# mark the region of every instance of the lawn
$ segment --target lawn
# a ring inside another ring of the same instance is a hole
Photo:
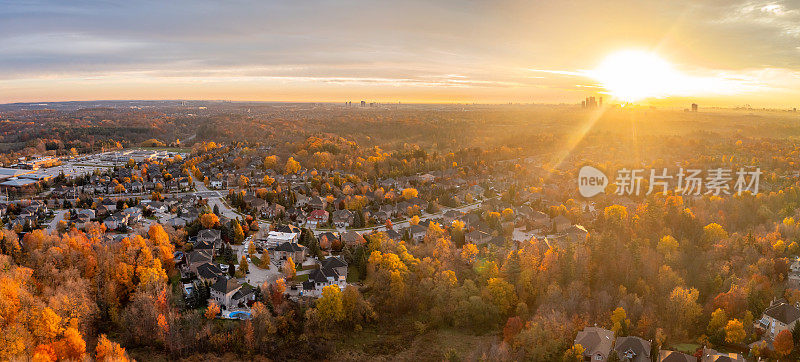
[[[690,343],[684,343],[680,344],[677,344],[672,346],[672,350],[673,349],[677,351],[689,354],[694,354],[697,349],[700,348],[700,344]]]
[[[292,279],[295,281],[301,283],[309,280],[309,276],[308,274],[304,274],[302,275],[297,275]]]
[[[354,265],[349,265],[351,266],[348,266],[347,276],[347,280],[345,280],[349,283],[355,283],[360,281],[359,269]]]
[[[387,321],[383,321],[373,325],[366,326],[363,330],[346,334],[338,340],[331,356],[331,360],[445,360],[451,357],[460,360],[480,359],[480,354],[476,355],[476,350],[493,342],[498,338],[496,334],[475,335],[450,329],[440,329],[418,333],[414,326],[414,319],[410,317],[402,317]]]

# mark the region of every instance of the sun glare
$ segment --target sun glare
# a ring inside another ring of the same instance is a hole
[[[671,96],[690,96],[713,93],[727,92],[731,90],[729,82],[725,80],[711,77],[696,77],[685,74],[675,69],[670,63],[653,53],[635,50],[627,50],[611,54],[600,64],[594,69],[587,72],[589,76],[597,80],[600,84],[610,95],[624,102],[633,102],[649,98],[663,98]]]

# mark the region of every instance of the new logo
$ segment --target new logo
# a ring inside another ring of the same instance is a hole
[[[605,188],[608,184],[608,177],[600,170],[588,165],[582,167],[579,172],[578,179],[579,193],[584,197],[591,197],[604,192]]]

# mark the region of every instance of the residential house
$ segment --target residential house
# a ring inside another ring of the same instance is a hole
[[[263,216],[264,217],[270,219],[280,217],[283,215],[286,215],[286,211],[285,207],[279,204],[275,203],[270,204],[266,205],[260,210]]]
[[[614,350],[619,358],[620,361],[639,362],[651,362],[651,343],[639,337],[633,336],[628,336],[626,337],[620,337],[616,339]]]
[[[421,225],[416,224],[418,225],[412,225],[407,229],[410,237],[411,237],[411,240],[417,243],[422,242],[427,232],[427,228]]]
[[[772,341],[781,331],[786,330],[792,331],[795,325],[800,319],[800,310],[794,305],[790,304],[784,300],[779,300],[772,303],[772,305],[765,310],[761,318],[756,323],[756,327],[762,328],[765,332],[762,338],[768,341]]]
[[[325,232],[320,234],[317,238],[321,246],[325,245],[327,247],[324,249],[329,249],[331,245],[333,245],[334,241],[342,240],[337,236],[337,235],[331,232]]]
[[[323,269],[327,268],[335,270],[340,276],[344,276],[346,278],[348,271],[348,264],[340,257],[328,257],[321,262],[320,263],[320,268]]]
[[[298,232],[269,231],[266,239],[260,239],[256,241],[257,246],[261,246],[263,248],[274,248],[282,244],[287,242],[291,243],[295,243],[298,241],[300,233]]]
[[[564,216],[563,215],[559,215],[552,220],[554,231],[557,233],[563,232],[567,230],[572,224],[571,221]]]
[[[185,271],[197,274],[200,266],[207,263],[211,263],[213,259],[213,250],[198,250],[196,249],[186,254],[185,259],[185,263],[183,267]]]
[[[334,211],[331,217],[333,224],[338,228],[343,228],[351,226],[353,224],[355,217],[354,213],[352,211],[344,209],[345,210],[340,210]]]
[[[346,286],[347,264],[338,258],[330,257],[320,263],[320,267],[312,271],[309,275],[309,280],[303,283],[303,287],[302,296],[308,296],[317,297],[321,296],[323,288],[332,285],[337,285],[342,291]]]
[[[475,230],[470,232],[465,235],[465,242],[470,243],[477,245],[481,245],[486,244],[491,241],[492,235],[484,231],[480,230]]]
[[[312,228],[316,228],[317,226],[325,224],[328,221],[329,215],[328,211],[318,209],[311,212],[306,220],[307,225]]]
[[[327,205],[327,204],[326,200],[318,196],[314,196],[313,198],[312,196],[308,202],[308,206],[309,206],[314,209],[325,209]]]
[[[790,269],[788,273],[787,284],[787,288],[796,289],[800,289],[800,258],[796,258],[794,262],[791,264]]]
[[[291,242],[285,242],[269,250],[271,254],[271,261],[280,267],[291,257],[292,261],[295,263],[302,263],[306,257],[306,248],[299,244]]]
[[[203,229],[198,232],[197,237],[198,242],[206,241],[211,243],[215,248],[219,248],[222,243],[221,234],[221,230],[211,229]]]
[[[353,246],[353,247],[362,245],[366,243],[366,240],[356,231],[351,230],[345,232],[341,235],[341,239],[343,243],[347,246]]]
[[[212,284],[217,282],[218,279],[227,275],[221,270],[219,266],[215,264],[210,262],[206,262],[196,267],[196,274],[198,279],[204,282],[207,282]]]
[[[254,298],[252,289],[248,287],[243,287],[236,278],[220,278],[210,288],[211,296],[222,308],[227,310],[246,307],[248,301]]]
[[[450,225],[454,221],[459,219],[464,216],[465,213],[454,209],[452,209],[447,211],[443,214],[443,218],[446,225]]]
[[[585,242],[587,239],[589,234],[587,230],[583,226],[579,225],[572,225],[566,229],[563,234],[567,242],[574,243],[578,243]]]
[[[713,349],[709,349],[704,347],[701,358],[701,362],[744,362],[747,360],[739,354],[735,353],[720,353]]]
[[[608,360],[610,354],[614,343],[614,333],[609,330],[597,327],[586,327],[577,334],[574,344],[580,344],[584,349],[583,355],[585,360],[598,361],[604,361]]]
[[[657,362],[697,362],[697,358],[694,356],[675,351],[664,350],[660,350]]]

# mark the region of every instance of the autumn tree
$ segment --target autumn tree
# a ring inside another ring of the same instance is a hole
[[[585,350],[583,346],[579,344],[575,344],[566,351],[562,359],[565,362],[581,362],[585,360],[583,354]]]
[[[288,257],[284,262],[283,269],[282,271],[285,276],[290,279],[293,278],[296,274],[296,268],[294,262],[291,257]]]
[[[792,353],[794,347],[793,334],[788,330],[783,330],[776,336],[773,342],[773,346],[775,351],[778,356],[782,358]]]
[[[738,344],[742,343],[746,337],[746,333],[744,329],[743,323],[737,319],[731,319],[725,327],[725,340],[727,343]],[[788,335],[791,341],[791,334]]]
[[[299,162],[295,161],[293,157],[289,157],[285,165],[284,172],[286,174],[291,174],[299,172],[301,168],[301,166]]]
[[[462,247],[461,256],[465,263],[470,264],[474,263],[476,258],[478,254],[478,250],[476,245],[472,243],[468,243]]]
[[[335,285],[330,285],[323,288],[321,297],[317,301],[316,308],[318,312],[318,316],[323,324],[327,326],[331,326],[340,321],[344,318],[344,312],[342,304],[342,295],[340,288]]]
[[[213,319],[219,314],[221,310],[219,306],[216,303],[212,302],[210,303],[209,303],[204,315],[206,319]]]
[[[626,336],[628,332],[630,321],[627,317],[627,313],[624,308],[618,307],[612,312],[611,317],[612,330],[616,336]]]
[[[206,229],[210,229],[215,227],[219,224],[219,220],[218,216],[212,213],[205,213],[200,216],[200,221],[202,226]]]
[[[233,232],[233,237],[234,235],[233,242],[236,244],[241,245],[244,241],[245,235],[240,223],[237,218],[232,221],[232,225],[231,228]]]
[[[418,196],[418,190],[414,188],[407,188],[403,189],[401,194],[403,198],[407,200]]]
[[[265,157],[263,163],[264,169],[271,169],[275,168],[276,165],[277,167],[278,160],[277,156],[273,155]]]
[[[248,273],[249,269],[249,265],[247,261],[246,256],[242,255],[238,266],[236,272],[237,273],[239,278],[243,277]]]

